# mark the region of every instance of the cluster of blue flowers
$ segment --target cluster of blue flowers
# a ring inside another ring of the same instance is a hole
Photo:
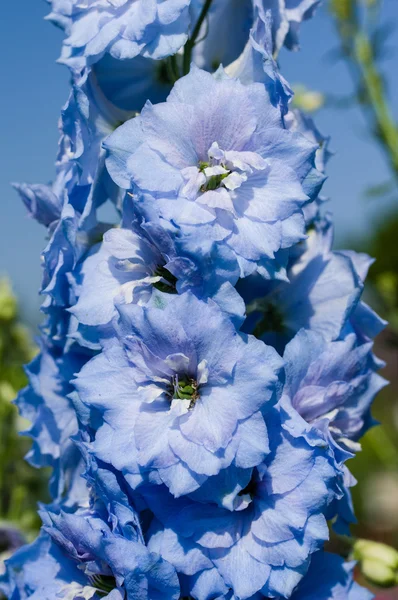
[[[99,600],[212,600],[219,599],[367,600],[373,596],[353,582],[353,565],[323,550],[330,524],[345,534],[354,518],[349,489],[355,483],[345,463],[359,448],[359,439],[372,424],[370,405],[385,382],[377,373],[381,365],[372,352],[372,340],[385,324],[360,298],[371,261],[366,255],[332,250],[333,227],[329,215],[323,215],[321,190],[329,157],[328,143],[307,116],[291,108],[292,93],[274,59],[282,45],[295,49],[300,21],[312,16],[318,0],[50,0],[52,11],[48,18],[66,31],[61,60],[71,69],[72,91],[62,112],[55,182],[51,185],[15,185],[30,214],[48,230],[48,243],[42,255],[45,323],[42,328],[41,353],[28,368],[29,384],[17,400],[22,415],[32,421],[30,463],[51,468],[51,504],[40,509],[43,525],[38,539],[12,556],[0,587],[11,600]]]

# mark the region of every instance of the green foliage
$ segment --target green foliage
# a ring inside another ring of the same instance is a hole
[[[23,365],[32,359],[36,351],[28,332],[20,323],[18,319],[18,306],[8,281],[4,279],[0,281],[0,520],[14,523],[28,534],[35,531],[40,524],[36,512],[36,503],[39,498],[44,499],[46,486],[45,475],[29,466],[23,459],[30,446],[29,439],[19,436],[19,431],[27,428],[27,423],[22,422],[16,408],[12,402],[21,388],[27,383]]]

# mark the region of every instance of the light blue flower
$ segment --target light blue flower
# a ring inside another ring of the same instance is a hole
[[[50,0],[52,11],[47,18],[66,31],[67,37],[64,41],[61,61],[76,69],[95,63],[106,53],[118,59],[130,59],[139,55],[159,59],[176,53],[186,42],[189,23],[189,8],[190,0],[90,0],[82,2],[81,0]]]
[[[226,63],[225,71],[229,77],[237,78],[245,85],[257,82],[265,85],[271,101],[275,106],[279,106],[283,116],[288,112],[288,103],[293,96],[293,92],[279,70],[273,56],[271,31],[272,27],[272,16],[270,12],[265,10],[262,2],[255,2],[254,7],[252,28],[247,42],[240,56],[230,64]]]
[[[369,427],[374,424],[370,411],[374,398],[387,382],[375,372],[384,365],[372,355],[372,343],[360,343],[354,333],[348,334],[344,340],[327,342],[321,335],[313,331],[301,330],[286,347],[284,354],[286,379],[283,399],[286,410],[288,402],[297,411],[310,426],[308,432],[312,439],[315,433],[328,444],[336,469],[340,474],[341,497],[337,499],[330,508],[329,513],[331,519],[337,517],[333,526],[339,533],[350,534],[348,524],[355,521],[349,488],[357,483],[343,463],[353,456],[360,448],[359,440]]]
[[[329,223],[320,222],[309,232],[309,238],[302,246],[300,254],[298,247],[293,249],[292,257],[288,265],[286,281],[267,281],[257,276],[250,277],[238,284],[238,290],[246,301],[248,318],[244,325],[244,330],[253,334],[275,347],[282,353],[285,345],[302,328],[318,332],[327,340],[337,339],[341,334],[350,316],[356,308],[363,289],[363,284],[350,257],[340,252],[331,252],[332,229]]]
[[[209,480],[203,491],[199,489],[190,500],[186,498],[173,499],[164,487],[144,486],[138,490],[142,493],[149,507],[164,527],[155,534],[155,544],[173,564],[173,555],[179,570],[187,576],[189,585],[196,585],[196,577],[207,577],[219,588],[218,583],[210,566],[200,559],[200,553],[214,565],[225,584],[237,598],[246,599],[259,592],[267,597],[289,597],[308,569],[311,554],[320,548],[329,534],[324,513],[337,492],[335,479],[336,474],[325,447],[307,442],[304,429],[299,433],[299,421],[293,427],[284,409],[270,411],[266,420],[269,434],[270,450],[263,463],[255,468],[228,508],[211,503],[208,493],[223,479],[224,490],[233,489],[235,482],[224,477],[223,473]],[[199,593],[197,598],[211,597]]]
[[[374,597],[370,591],[360,586],[354,581],[353,574],[355,563],[351,562],[346,563],[341,557],[330,553],[320,552],[315,554],[311,561],[311,565],[308,574],[299,585],[291,597],[292,600],[370,600]]]
[[[377,393],[388,383],[375,372],[384,364],[376,360],[372,352],[373,343],[358,344],[355,334],[350,334],[344,340],[327,342],[322,336],[314,331],[301,330],[286,347],[284,355],[286,376],[284,393],[290,400],[293,406],[306,421],[328,432],[336,445],[337,460],[340,459],[338,449],[351,453],[358,449],[358,441],[372,423],[370,415],[370,407]]]
[[[87,580],[78,568],[76,562],[64,554],[43,531],[35,542],[18,550],[6,563],[7,570],[5,575],[0,580],[0,591],[4,592],[7,598],[15,600],[53,600],[57,598],[65,600],[100,600],[95,590],[91,589],[91,595],[86,592],[90,590],[84,590]],[[110,600],[121,600],[121,596],[108,599]]]
[[[304,135],[310,142],[318,146],[315,157],[315,168],[309,172],[303,183],[303,187],[311,200],[304,206],[304,212],[307,226],[312,226],[316,219],[320,220],[320,207],[328,199],[320,194],[324,182],[327,164],[333,155],[329,148],[330,138],[325,136],[320,132],[311,116],[297,109],[294,109],[289,111],[285,118],[286,126],[294,131],[298,131]]]
[[[58,222],[61,216],[62,202],[59,194],[50,186],[39,184],[18,184],[16,183],[12,185],[18,192],[28,211],[28,214],[38,222],[51,230],[54,224]]]
[[[19,393],[17,404],[22,416],[33,424],[26,434],[33,439],[33,445],[27,456],[27,460],[36,467],[51,467],[50,492],[54,499],[63,500],[72,505],[80,501],[82,490],[81,474],[84,467],[79,450],[71,438],[78,434],[78,423],[72,401],[67,397],[73,390],[70,381],[91,355],[74,351],[64,353],[58,348],[46,347],[43,343],[41,352],[26,369],[30,384]]]
[[[147,304],[151,299],[153,303],[161,302],[161,294],[174,294],[181,293],[189,289],[199,298],[211,297],[228,313],[240,323],[243,319],[244,303],[233,287],[240,275],[232,256],[223,256],[221,251],[216,248],[210,255],[205,264],[195,262],[184,252],[181,241],[163,228],[156,221],[156,215],[146,220],[132,214],[132,221],[127,217],[127,209],[124,214],[124,220],[129,227],[111,229],[104,234],[103,243],[92,251],[80,264],[74,273],[74,286],[77,302],[70,310],[81,324],[93,327],[107,325],[117,314],[116,304]]]
[[[299,31],[301,22],[312,17],[316,8],[319,4],[321,0],[253,0],[255,4],[262,4],[265,10],[270,10],[272,17],[272,33],[274,50],[277,54],[284,44],[289,50],[297,50],[299,47]]]
[[[243,50],[249,37],[249,32],[253,22],[253,5],[252,0],[213,0],[198,36],[198,40],[193,50],[193,61],[198,67],[213,72],[221,65],[226,66],[237,59]],[[204,5],[204,0],[191,0],[190,9],[192,23],[196,23]]]
[[[107,53],[99,62],[92,66],[91,77],[95,80],[98,87],[110,103],[122,110],[140,112],[148,99],[153,103],[164,102],[172,88],[173,83],[166,60],[158,61],[138,56],[132,59],[121,61],[114,58]]]
[[[243,276],[261,267],[262,261],[271,261],[278,250],[289,247],[304,238],[304,222],[301,208],[308,199],[300,184],[312,167],[316,148],[302,136],[284,129],[280,109],[273,106],[263,85],[255,84],[244,86],[238,81],[224,77],[220,79],[193,67],[190,74],[177,82],[166,103],[154,105],[147,104],[139,117],[129,121],[117,129],[106,141],[105,146],[108,150],[107,167],[114,181],[123,188],[131,189],[140,196],[154,198],[162,218],[177,225],[185,239],[198,252],[206,252],[213,241],[226,246],[236,255]]]
[[[97,211],[105,202],[110,201],[117,205],[119,201],[119,192],[107,173],[104,163],[104,152],[101,146],[103,139],[125,118],[131,114],[117,109],[105,99],[88,70],[74,76],[71,94],[62,112],[60,123],[61,135],[56,166],[57,176],[52,188],[46,188],[47,213],[38,217],[48,223],[51,237],[43,253],[43,274],[42,293],[47,296],[43,308],[44,312],[48,312],[55,307],[69,307],[73,299],[70,288],[68,277],[84,254],[101,238],[103,232],[110,226],[98,222]],[[31,203],[26,194],[38,190],[43,198],[43,191],[41,187],[18,187],[24,201]],[[36,203],[44,204],[36,194]]]
[[[279,374],[282,363],[275,351],[253,338],[238,334],[230,320],[211,300],[204,302],[187,292],[164,301],[161,308],[130,305],[119,306],[120,322],[115,324],[117,337],[104,342],[104,351],[87,364],[75,382],[82,403],[102,411],[104,423],[97,432],[91,450],[97,457],[122,472],[133,488],[149,477],[156,483],[164,482],[176,497],[194,491],[210,477],[233,464],[240,474],[261,462],[268,451],[267,432],[263,416],[276,401],[280,391]],[[220,491],[215,486],[213,493],[216,498]]]

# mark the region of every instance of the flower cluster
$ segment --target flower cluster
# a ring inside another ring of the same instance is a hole
[[[371,259],[351,252],[333,251],[331,216],[323,215],[321,190],[328,158],[327,143],[309,118],[290,108],[292,93],[273,58],[281,46],[295,47],[299,23],[313,14],[316,0],[52,0],[50,19],[66,31],[61,59],[71,70],[72,89],[60,121],[61,135],[53,185],[15,185],[32,216],[48,229],[49,241],[44,253],[42,352],[27,369],[30,382],[17,401],[23,416],[32,421],[30,462],[52,468],[50,505],[41,508],[42,530],[37,540],[11,557],[0,588],[12,600],[89,600],[224,599],[366,600],[372,596],[352,581],[353,566],[324,551],[329,521],[345,532],[353,518],[349,488],[354,482],[345,463],[359,449],[359,439],[372,424],[370,405],[385,382],[376,372],[382,364],[372,354],[372,340],[385,324],[360,298]]]

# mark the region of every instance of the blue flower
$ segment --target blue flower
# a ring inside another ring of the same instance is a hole
[[[166,60],[158,61],[138,56],[132,59],[121,61],[114,58],[107,53],[99,62],[92,66],[92,76],[101,91],[112,104],[120,109],[127,111],[141,111],[147,100],[156,103],[165,101],[172,87],[173,81],[168,70],[168,66]]]
[[[236,60],[244,48],[249,36],[249,32],[253,22],[253,0],[213,0],[204,23],[198,36],[198,40],[193,50],[193,61],[199,67],[209,71],[214,71],[221,65],[225,66]],[[204,0],[191,0],[190,10],[192,23],[196,23],[204,4]]]
[[[126,507],[124,516],[125,522],[119,522],[115,525],[113,520],[104,513],[101,506],[98,511],[95,507],[87,509],[79,509],[74,513],[48,511],[42,513],[44,524],[43,528],[64,551],[70,557],[75,561],[85,576],[85,587],[91,588],[91,595],[87,596],[91,599],[96,592],[99,597],[134,599],[138,595],[149,600],[155,597],[179,600],[179,584],[177,575],[173,567],[156,554],[148,551],[139,531],[135,531],[139,521],[131,508]]]
[[[71,351],[64,354],[61,349],[46,347],[43,343],[41,352],[26,369],[30,384],[19,393],[17,404],[22,416],[32,422],[32,427],[25,433],[33,439],[32,448],[27,456],[28,461],[36,467],[51,467],[50,492],[54,499],[61,500],[67,495],[66,503],[74,504],[80,500],[82,483],[80,477],[84,466],[78,449],[71,438],[78,433],[78,422],[72,402],[67,395],[73,391],[70,381],[75,373],[79,371],[90,355]]]
[[[51,230],[53,225],[57,223],[61,217],[62,203],[60,197],[51,186],[40,184],[18,184],[16,183],[12,185],[18,192],[27,209],[30,216],[38,222]]]
[[[238,81],[224,77],[218,79],[194,67],[190,74],[177,82],[166,103],[154,105],[147,104],[140,115],[121,126],[107,139],[105,146],[109,152],[107,162],[108,170],[116,183],[126,189],[133,188],[144,203],[146,195],[154,198],[161,217],[179,227],[187,245],[204,254],[214,241],[227,246],[236,256],[243,276],[260,268],[262,261],[271,261],[278,250],[289,247],[304,238],[304,222],[301,208],[308,198],[302,189],[301,182],[312,168],[315,148],[305,137],[284,128],[280,109],[273,106],[266,90],[261,84],[243,85]]]
[[[253,0],[255,4],[262,4],[265,10],[270,10],[272,15],[272,32],[274,51],[279,52],[283,45],[292,50],[297,50],[299,47],[299,41],[298,36],[301,22],[312,17],[316,8],[319,4],[321,0]]]
[[[66,31],[67,37],[64,42],[61,61],[76,69],[95,63],[107,53],[118,59],[130,59],[139,55],[159,59],[176,53],[186,42],[189,23],[189,8],[190,0],[110,0],[93,0],[83,3],[78,0],[50,0],[52,11],[47,18]]]
[[[355,563],[345,563],[343,559],[336,555],[324,552],[320,552],[315,554],[311,561],[311,565],[307,575],[299,585],[291,597],[292,600],[366,600],[370,600],[375,596],[368,590],[361,587],[354,581],[353,574]]]
[[[349,535],[348,524],[355,521],[349,489],[357,483],[344,464],[360,448],[359,439],[373,423],[370,412],[372,402],[379,391],[386,385],[386,381],[375,372],[383,365],[372,355],[372,343],[359,343],[355,333],[348,334],[344,340],[327,342],[321,335],[313,331],[301,330],[286,347],[284,354],[286,379],[283,399],[285,408],[289,411],[288,402],[297,411],[310,426],[308,430],[310,438],[317,436],[328,443],[336,471],[340,471],[341,497],[336,499],[329,511],[330,518],[338,517],[333,527],[339,532]]]
[[[77,302],[70,310],[81,324],[91,326],[105,326],[118,314],[115,304],[126,304],[135,303],[143,305],[150,301],[161,302],[158,295],[182,293],[190,288],[198,297],[212,297],[224,310],[237,318],[237,322],[243,321],[244,305],[240,297],[233,287],[239,276],[235,261],[219,251],[208,257],[205,265],[197,264],[187,256],[183,256],[181,245],[169,232],[156,223],[155,219],[144,220],[134,215],[129,228],[121,228],[111,229],[104,234],[103,242],[99,248],[95,248],[74,272],[74,286]]]
[[[84,592],[87,579],[78,568],[77,563],[65,555],[51,540],[43,531],[35,542],[18,550],[6,563],[7,572],[0,580],[0,591],[3,591],[7,598],[15,600],[53,600],[59,598],[66,600],[98,600],[95,596],[95,590],[91,590],[91,596]],[[121,600],[121,596],[109,599],[111,600]]]
[[[138,521],[132,509],[126,508],[125,520],[130,519],[120,530],[120,524],[116,526],[106,521],[106,514],[95,510],[82,508],[73,513],[42,511],[44,526],[39,538],[32,544],[21,549],[7,562],[7,572],[0,584],[0,588],[11,598],[18,600],[53,600],[59,598],[66,600],[98,600],[103,597],[112,600],[132,600],[138,596],[143,599],[164,598],[171,600],[179,600],[179,584],[177,575],[173,567],[153,552],[149,552],[139,534],[133,530]]]
[[[238,334],[228,317],[210,300],[206,303],[195,298],[189,291],[179,296],[163,297],[161,308],[130,305],[119,306],[120,322],[115,324],[117,337],[104,342],[104,352],[89,362],[79,375],[75,383],[82,403],[102,411],[104,423],[97,432],[91,450],[100,459],[112,465],[124,474],[133,487],[140,483],[145,472],[156,483],[165,482],[175,496],[194,491],[211,476],[232,465],[242,472],[260,463],[268,451],[267,433],[263,415],[276,401],[280,390],[279,375],[282,363],[275,351],[253,338]],[[214,496],[220,492],[215,487]]]
[[[375,338],[386,326],[388,322],[383,319],[365,302],[362,299],[356,306],[350,315],[343,333],[346,334],[353,331],[361,342],[366,342]],[[350,259],[359,278],[363,286],[369,269],[374,260],[366,254],[346,250],[341,252]]]
[[[305,191],[312,200],[304,206],[304,212],[307,226],[313,225],[316,219],[320,220],[320,208],[326,198],[320,195],[325,178],[326,167],[333,153],[329,149],[329,144],[330,138],[325,136],[319,131],[311,117],[298,109],[294,109],[289,111],[285,118],[286,126],[294,131],[298,131],[304,135],[310,142],[318,146],[315,157],[315,168],[309,172],[303,183],[303,187]]]
[[[247,43],[241,54],[235,61],[230,64],[226,63],[225,71],[229,77],[237,78],[244,84],[251,84],[257,82],[265,85],[271,101],[275,106],[279,106],[283,116],[288,112],[288,102],[293,97],[293,92],[279,70],[273,56],[271,32],[272,24],[272,17],[270,12],[265,10],[261,3],[255,2],[254,4],[253,25]]]
[[[164,487],[144,486],[139,489],[154,514],[164,527],[154,534],[154,545],[173,565],[173,556],[180,571],[188,577],[188,585],[197,585],[198,578],[202,576],[204,587],[209,579],[219,588],[211,566],[200,559],[200,553],[211,561],[224,583],[237,598],[246,599],[259,592],[265,596],[278,596],[289,597],[308,569],[311,554],[320,548],[329,534],[324,513],[337,492],[335,481],[336,474],[325,447],[307,442],[304,429],[299,433],[300,422],[293,424],[284,409],[268,412],[267,422],[270,450],[263,463],[255,468],[245,481],[240,483],[240,489],[228,509],[210,502],[209,491],[218,485],[223,473],[209,480],[203,491],[199,489],[191,498],[172,498]],[[225,477],[224,488],[233,487],[236,483]],[[213,597],[198,594],[196,597]]]
[[[42,293],[47,296],[43,308],[46,313],[53,307],[68,307],[72,301],[71,293],[68,277],[80,259],[102,235],[109,225],[98,223],[97,214],[98,208],[110,199],[116,206],[119,201],[119,192],[107,173],[104,163],[104,151],[101,146],[104,138],[124,119],[131,115],[112,106],[102,94],[88,70],[84,70],[80,75],[74,75],[72,90],[61,116],[61,135],[56,166],[57,176],[52,188],[45,191],[46,213],[38,216],[39,220],[49,225],[51,236],[42,256],[44,270],[42,288]],[[30,186],[29,193],[35,190],[40,191],[41,197],[36,196],[35,203],[40,202],[41,211],[44,210],[42,188]],[[32,205],[32,201],[27,198],[27,186],[18,188],[24,201]]]
[[[326,426],[327,430],[337,447],[335,452],[340,448],[350,453],[358,449],[358,442],[372,422],[370,415],[370,407],[377,393],[386,385],[386,381],[375,372],[384,364],[376,360],[372,352],[372,343],[358,344],[355,334],[350,334],[344,340],[327,342],[322,336],[314,331],[301,330],[286,347],[284,355],[286,378],[284,393],[290,400],[292,405],[307,422],[322,429]]]
[[[110,600],[132,600],[138,597],[145,599],[160,598],[178,600],[180,592],[178,578],[175,569],[157,554],[146,547],[139,515],[121,488],[121,483],[113,472],[94,462],[86,452],[84,444],[80,444],[86,467],[84,478],[86,486],[86,495],[78,508],[63,510],[56,505],[41,509],[40,514],[43,521],[42,531],[34,544],[22,548],[7,564],[7,574],[0,583],[0,588],[16,600],[24,600],[28,597],[40,600],[52,600],[57,597],[66,600],[95,600],[106,597]]]
[[[363,287],[363,283],[355,269],[351,258],[340,252],[330,251],[332,240],[332,230],[329,224],[318,223],[315,230],[310,231],[309,238],[303,246],[304,252],[300,253],[297,248],[293,248],[292,257],[287,270],[287,281],[267,281],[257,276],[250,277],[238,284],[238,290],[246,301],[248,318],[244,325],[244,330],[254,334],[283,353],[284,346],[302,328],[318,332],[327,340],[337,339],[341,334],[350,316],[357,306]]]

